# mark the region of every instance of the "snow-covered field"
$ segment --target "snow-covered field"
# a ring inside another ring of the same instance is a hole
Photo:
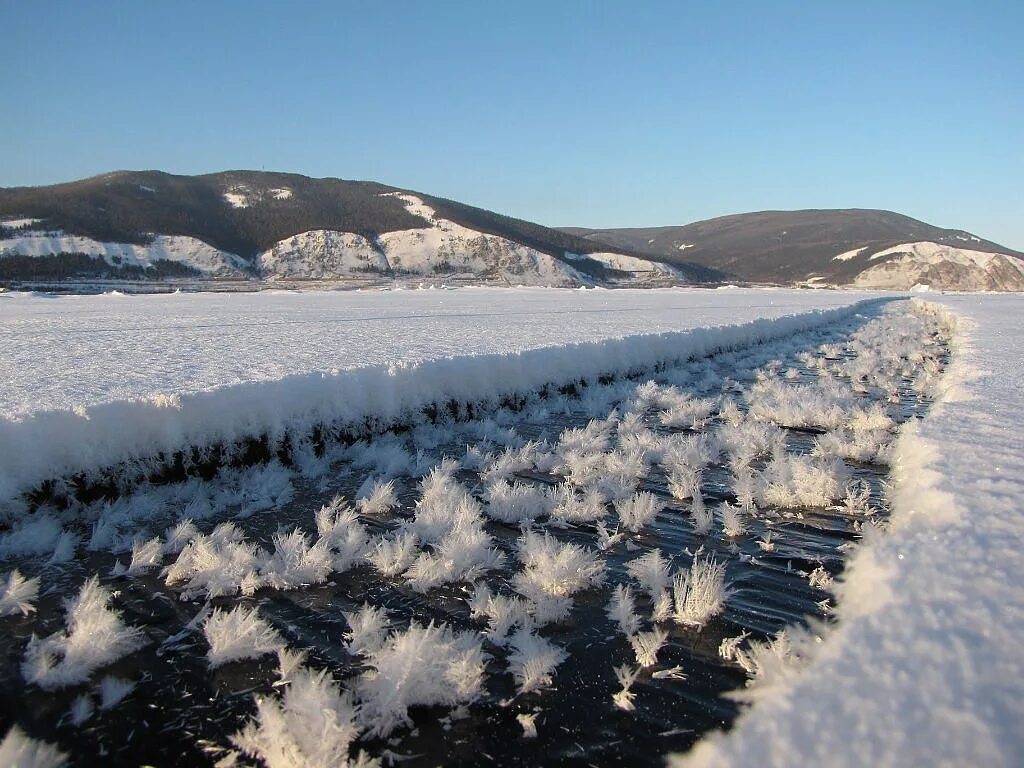
[[[4,334],[3,370],[6,381],[0,399],[0,497],[50,477],[187,447],[268,433],[279,437],[290,428],[376,416],[393,417],[405,409],[452,397],[486,397],[672,356],[674,352],[748,341],[757,333],[784,334],[786,326],[768,326],[708,334],[707,330],[850,305],[868,295],[847,292],[646,290],[461,289],[375,292],[145,295],[135,296],[47,297],[19,294],[0,295],[0,329]],[[645,341],[617,341],[640,334]]]
[[[10,293],[0,295],[0,325],[3,385],[0,389],[0,414],[11,419],[54,409],[86,408],[111,401],[190,393],[311,373],[332,374],[342,370],[379,365],[411,364],[457,356],[520,352],[531,349],[727,325],[851,304],[874,293],[778,290],[595,290],[462,288],[457,290],[424,290],[145,295],[50,296]]]

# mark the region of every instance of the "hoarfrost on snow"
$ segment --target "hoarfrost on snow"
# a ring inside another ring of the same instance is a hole
[[[347,695],[331,680],[306,669],[304,653],[288,651],[270,625],[248,611],[270,634],[245,645],[279,653],[279,697],[258,701],[256,716],[234,743],[250,757],[272,764],[346,764],[351,745],[362,731],[385,737],[409,721],[409,707],[423,705],[465,706],[483,694],[483,638],[508,652],[508,667],[520,695],[550,686],[566,651],[538,633],[540,627],[570,614],[573,594],[602,583],[606,566],[599,552],[528,529],[519,541],[520,572],[489,579],[519,594],[493,592],[483,577],[504,562],[485,515],[528,528],[547,514],[561,536],[591,536],[603,553],[625,540],[624,550],[639,551],[646,536],[625,538],[603,524],[610,503],[626,529],[641,530],[654,515],[654,495],[636,491],[647,472],[664,473],[678,498],[690,499],[695,532],[706,525],[702,485],[716,498],[724,464],[732,478],[736,521],[772,525],[775,508],[813,503],[861,518],[849,523],[854,530],[870,515],[870,493],[849,481],[848,459],[905,456],[905,448],[891,450],[892,419],[885,406],[869,407],[839,392],[836,382],[851,380],[855,391],[892,399],[896,381],[913,376],[916,391],[933,393],[940,369],[916,349],[916,330],[910,320],[885,343],[898,365],[877,358],[864,365],[858,349],[883,329],[868,322],[849,343],[820,349],[819,384],[798,384],[784,362],[762,357],[755,387],[767,402],[759,409],[749,399],[725,400],[707,435],[662,435],[647,427],[668,419],[677,426],[705,428],[705,416],[681,413],[710,391],[732,387],[711,368],[665,373],[666,384],[636,386],[628,380],[592,387],[577,401],[591,424],[563,431],[556,442],[523,441],[505,413],[472,425],[482,442],[467,449],[465,462],[446,460],[431,469],[434,452],[463,436],[449,425],[414,424],[407,440],[393,437],[339,449],[351,463],[366,462],[363,487],[353,495],[359,514],[340,497],[316,513],[317,539],[297,528],[277,530],[270,553],[247,541],[235,524],[222,524],[206,535],[187,519],[172,523],[181,510],[206,520],[233,506],[245,516],[289,498],[292,472],[277,466],[255,476],[249,490],[204,492],[155,490],[142,494],[134,510],[118,503],[89,506],[89,520],[97,520],[93,547],[131,553],[132,573],[159,566],[166,554],[178,556],[165,570],[166,579],[190,597],[243,594],[265,587],[289,589],[323,582],[330,572],[369,562],[383,575],[422,591],[454,581],[475,582],[469,602],[471,618],[487,623],[486,636],[435,625],[392,629],[383,610],[368,605],[346,614],[351,652],[366,668]],[[628,639],[640,668],[654,665],[668,634],[658,623],[668,619],[699,628],[720,612],[728,596],[724,565],[686,550],[693,564],[670,581],[671,561],[655,548],[626,564],[626,571],[650,598],[651,631],[643,631],[631,588],[620,584],[612,592],[606,613]],[[746,696],[762,705],[797,682],[801,665],[814,662],[813,637],[789,629],[768,643],[735,636],[721,641],[719,655],[740,665],[753,679]],[[853,603],[881,610],[900,597],[891,590],[859,588],[855,579],[832,586],[823,567],[808,575],[811,587],[838,589],[843,623]],[[791,421],[810,431],[827,427],[809,455],[792,455],[777,424]],[[394,508],[393,481],[401,475],[423,478],[414,515]],[[226,611],[204,609],[205,631],[214,651],[209,629],[220,621],[221,653],[232,656],[231,643],[249,630],[229,631]],[[621,688],[611,702],[624,711],[634,708],[632,686],[640,670],[624,667],[616,672]],[[44,511],[35,521],[50,539],[36,557],[58,549],[52,534],[74,536]],[[296,472],[314,480],[330,470],[329,460],[314,465],[305,450]],[[550,492],[516,478],[518,472],[553,474]],[[308,739],[287,723],[290,709],[300,713],[313,732]],[[886,540],[867,527],[861,559]],[[334,732],[341,719],[350,730],[332,746],[317,730]],[[771,552],[774,528],[748,546]],[[650,674],[653,680],[681,677],[679,666]],[[481,483],[463,486],[464,468],[478,471]],[[550,399],[541,406],[527,400],[530,412],[563,407]],[[289,692],[300,682],[307,690],[290,703]],[[172,522],[163,542],[150,534]],[[739,537],[741,526],[726,522],[727,534]],[[338,720],[335,695],[348,702]],[[701,396],[682,396],[688,381]],[[710,549],[726,546],[718,539],[704,541]]]
[[[383,481],[377,479],[366,497],[358,499],[356,503],[357,508],[361,514],[373,516],[385,514],[397,506],[398,502],[395,491],[395,485],[394,480]]]
[[[643,555],[628,562],[626,568],[629,575],[636,580],[653,600],[666,591],[669,584],[669,577],[670,561],[666,559],[660,549],[652,549]]]
[[[614,588],[607,609],[607,614],[609,618],[616,622],[621,631],[628,637],[635,635],[640,627],[640,618],[636,613],[635,602],[630,587],[619,584]]]
[[[116,706],[128,696],[135,687],[134,682],[111,676],[106,676],[101,680],[99,688],[100,698],[100,706],[101,710],[108,710]]]
[[[613,695],[613,702],[616,707],[625,711],[635,711],[634,701],[637,695],[630,690],[640,672],[639,668],[635,669],[627,665],[621,665],[614,669],[617,680],[622,688]]]
[[[375,417],[388,421],[432,403],[498,397],[509,393],[535,391],[551,381],[571,380],[706,352],[719,347],[772,338],[824,323],[835,315],[807,311],[829,306],[846,315],[857,294],[775,292],[772,303],[743,308],[751,294],[740,292],[723,304],[721,295],[682,291],[619,291],[595,296],[579,291],[466,289],[445,294],[443,303],[428,292],[214,295],[122,297],[115,307],[110,297],[65,297],[60,301],[61,330],[54,332],[54,307],[29,296],[10,296],[1,319],[12,380],[0,400],[0,499],[7,499],[50,479],[112,467],[128,458],[172,455],[179,450],[265,435],[278,442],[288,434],[305,435],[316,426]],[[288,488],[268,488],[245,505],[252,513],[279,503]],[[420,317],[416,338],[395,331],[397,315]],[[560,321],[566,311],[587,312],[587,329]],[[361,319],[344,327],[352,342],[340,352],[336,343],[338,323]],[[693,312],[673,313],[669,322],[663,310],[682,300],[693,306]],[[111,345],[109,328],[134,328]],[[227,326],[245,327],[251,332],[223,335]],[[626,339],[656,326],[663,333]],[[514,350],[508,349],[508,338],[518,339]],[[254,316],[269,320],[254,327]]]
[[[632,532],[637,533],[652,522],[660,511],[661,507],[656,496],[650,492],[642,491],[625,500],[616,501],[615,507],[624,526]]]
[[[907,422],[887,458],[893,466],[890,527],[884,536],[865,526],[865,544],[855,549],[837,586],[837,623],[818,638],[795,644],[788,629],[785,638],[743,647],[740,641],[728,648],[757,678],[749,693],[756,703],[742,714],[728,734],[711,734],[686,755],[673,757],[671,765],[689,768],[732,765],[775,765],[823,763],[840,766],[879,764],[1016,765],[1024,748],[1020,680],[1024,679],[1024,660],[1018,639],[1024,634],[1024,600],[1019,577],[1024,559],[1017,542],[1024,496],[1024,463],[1019,440],[1024,401],[1019,379],[1021,339],[1019,296],[935,296],[926,304],[914,301],[917,317],[928,317],[953,334],[953,358],[940,381],[891,329],[883,347],[885,358],[901,361],[893,376],[914,376],[914,389],[931,394],[938,402],[921,422]],[[878,383],[881,392],[892,391],[885,375]],[[863,506],[855,497],[850,504],[855,515]]]
[[[668,634],[666,630],[656,626],[653,630],[646,632],[639,632],[628,638],[635,654],[637,663],[642,669],[657,664],[657,655],[667,640]]]
[[[231,738],[232,743],[245,755],[259,760],[269,768],[343,768],[357,765],[366,767],[379,764],[360,753],[354,761],[350,761],[350,748],[363,729],[357,720],[359,711],[350,692],[341,690],[326,670],[316,671],[303,667],[294,672],[279,698],[256,696],[256,716]]]
[[[351,652],[357,655],[365,656],[377,651],[383,646],[390,624],[387,612],[383,608],[364,603],[357,611],[343,613],[350,629],[344,636],[348,640]]]
[[[603,578],[605,564],[594,551],[580,545],[560,542],[547,533],[542,535],[529,531],[519,541],[519,558],[525,568],[514,576],[513,583],[519,592],[529,598],[539,593],[557,597],[568,597],[579,591],[600,583]]]

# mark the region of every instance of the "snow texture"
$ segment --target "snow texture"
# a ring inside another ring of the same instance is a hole
[[[0,503],[45,480],[201,446],[264,434],[277,441],[292,429],[304,434],[321,423],[344,423],[374,417],[385,422],[410,419],[418,409],[441,400],[479,401],[611,371],[620,371],[780,336],[836,319],[835,313],[810,311],[834,306],[841,315],[863,294],[777,291],[589,291],[464,289],[457,291],[434,291],[310,294],[42,297],[8,294],[0,296],[8,384],[0,394]]]
[[[940,384],[940,401],[920,424],[905,426],[894,452],[893,512],[889,532],[872,534],[853,555],[837,588],[839,624],[819,641],[800,647],[806,655],[796,670],[777,663],[770,679],[759,682],[756,703],[740,717],[728,735],[713,733],[688,754],[672,759],[677,766],[904,765],[1017,766],[1024,751],[1024,658],[1019,639],[1024,636],[1024,548],[1020,545],[1024,518],[1024,453],[1021,442],[1024,390],[1019,359],[1024,337],[1019,321],[1024,305],[1021,296],[942,296],[935,299],[960,316],[953,362]],[[756,651],[761,666],[794,653],[781,647]]]

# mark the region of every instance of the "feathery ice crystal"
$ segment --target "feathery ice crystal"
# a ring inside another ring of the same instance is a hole
[[[240,605],[229,611],[215,608],[207,618],[203,626],[204,635],[209,645],[207,656],[209,667],[215,668],[227,663],[239,660],[257,658],[262,655],[275,652],[285,645],[275,629],[260,617],[257,609],[248,609]]]
[[[85,582],[76,598],[67,603],[67,629],[43,639],[32,636],[26,649],[22,669],[25,679],[47,690],[62,688],[85,682],[93,671],[139,649],[146,641],[140,629],[128,626],[123,622],[120,612],[110,609],[111,592],[100,584],[95,576]]]
[[[0,580],[0,617],[18,614],[27,615],[35,610],[33,603],[37,599],[40,581],[39,577],[26,579],[16,568],[7,575],[5,583]]]
[[[694,558],[689,571],[681,571],[676,574],[673,581],[674,617],[678,623],[699,628],[704,626],[711,618],[721,612],[729,595],[725,582],[725,564],[719,564],[713,556],[706,559]]]

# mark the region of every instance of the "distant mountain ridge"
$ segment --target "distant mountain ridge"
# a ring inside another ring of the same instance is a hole
[[[108,277],[186,273],[198,278],[342,280],[368,276],[444,275],[502,284],[572,285],[695,282],[716,277],[712,270],[676,262],[671,266],[632,251],[445,199],[372,182],[309,178],[298,174],[234,171],[185,177],[156,171],[121,171],[58,185],[0,189],[0,279],[43,277],[58,279],[78,270]]]
[[[243,282],[249,285],[284,281],[358,284],[436,278],[463,284],[578,286],[582,285],[647,286],[733,282],[782,285],[843,286],[884,289],[1024,290],[1024,255],[963,230],[940,228],[894,212],[868,209],[769,211],[725,216],[681,226],[625,229],[550,228],[443,198],[377,183],[271,172],[231,171],[186,177],[157,171],[120,171],[68,183],[40,187],[0,188],[0,282],[7,284],[93,280]]]
[[[680,226],[608,229],[563,228],[566,232],[669,261],[687,261],[718,270],[737,281],[778,284],[845,285],[869,288],[909,289],[918,286],[956,290],[1024,290],[1024,254],[962,230],[940,228],[894,212],[868,209],[824,209],[792,211],[767,211],[725,216]]]

